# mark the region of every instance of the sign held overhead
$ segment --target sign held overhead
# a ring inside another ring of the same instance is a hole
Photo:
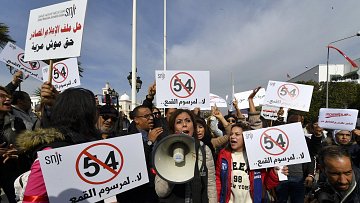
[[[76,1],[69,1],[40,8],[31,10],[30,13],[27,33],[26,37],[25,56],[25,61],[52,59],[76,57],[80,56],[85,14],[86,10],[87,0],[78,0]]]
[[[156,90],[157,94],[156,99],[157,107],[162,108],[189,108],[191,109],[195,107],[206,108],[210,108],[210,101],[209,97],[210,93],[209,71],[159,71],[159,70],[155,72],[156,78]]]
[[[309,111],[312,95],[313,90],[313,86],[309,85],[305,85],[292,83],[273,81],[269,81],[266,91],[266,94],[264,100],[263,105],[282,107],[308,112]]]

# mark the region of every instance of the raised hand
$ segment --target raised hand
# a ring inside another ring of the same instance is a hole
[[[163,128],[161,127],[156,127],[158,128],[151,129],[149,132],[148,136],[148,140],[153,141],[151,142],[155,142],[158,136],[163,132]]]
[[[52,86],[53,85],[49,82],[45,82],[41,87],[41,99],[42,103],[46,104],[47,105],[52,106],[54,104],[56,96],[60,93]]]
[[[149,86],[148,91],[148,96],[153,97],[154,97],[154,96],[156,93],[156,83],[154,82],[153,84]]]
[[[248,99],[253,99],[257,93],[261,88],[261,86],[258,87],[257,86],[249,96]]]

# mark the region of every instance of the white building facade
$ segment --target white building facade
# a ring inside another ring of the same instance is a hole
[[[328,73],[329,77],[329,81],[336,82],[353,82],[360,83],[359,77],[360,73],[360,72],[359,68],[354,68],[349,64],[329,64],[329,71]],[[327,64],[320,64],[288,80],[288,82],[307,81],[322,82],[326,82],[327,80],[326,75],[327,77]],[[355,60],[355,62],[360,68],[360,58]]]

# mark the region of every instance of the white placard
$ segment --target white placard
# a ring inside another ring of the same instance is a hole
[[[80,56],[81,45],[84,26],[84,21],[86,10],[87,0],[78,0],[76,1],[69,1],[40,8],[31,10],[30,13],[26,38],[25,55],[25,61],[39,60],[63,58],[67,58]]]
[[[158,108],[186,108],[193,109],[194,107],[205,108],[210,108],[209,94],[210,96],[210,83],[209,81],[210,75],[209,71],[162,71],[158,70],[155,72],[156,82],[156,102]]]
[[[280,109],[280,107],[266,106],[262,106],[261,113],[260,115],[266,119],[271,120],[277,120],[278,116],[277,114]],[[287,108],[283,108],[284,114],[281,116],[285,119],[283,120],[286,121],[287,115],[288,108],[287,110]]]
[[[254,91],[252,90],[247,91],[238,93],[235,93],[234,96],[237,99],[238,103],[238,108],[241,109],[245,109],[249,108],[249,104],[248,99],[249,95]],[[253,101],[255,106],[260,106],[258,105],[262,104],[265,96],[265,90],[264,88],[260,88],[256,95],[254,96]]]
[[[41,67],[43,67],[47,65],[47,64],[41,61],[37,61],[25,62],[24,59],[24,50],[20,48],[14,44],[10,42],[9,41],[0,54],[0,60],[14,68],[18,70],[20,70],[25,74],[23,75],[28,75],[42,82],[43,80],[42,75],[42,71]]]
[[[263,168],[273,167],[281,165],[289,165],[301,163],[310,162],[310,158],[304,134],[301,123],[294,123],[290,124],[273,127],[258,129],[260,130],[247,131],[243,133],[246,148],[249,164],[251,170]]]
[[[276,166],[280,168],[279,169],[277,172],[279,180],[279,181],[283,181],[288,180],[288,177],[282,173],[282,168],[283,170],[284,166]]]
[[[313,90],[313,86],[309,85],[305,85],[292,83],[273,81],[269,81],[266,91],[266,94],[264,100],[263,105],[275,106],[280,107],[285,107],[298,110],[307,112],[309,111],[312,95]]]
[[[62,91],[71,87],[75,87],[80,85],[80,79],[78,67],[77,58],[71,58],[53,64],[52,83],[52,84],[58,91]],[[42,68],[43,76],[43,82],[46,82],[48,79],[49,72],[49,67],[48,65]]]
[[[227,103],[226,100],[217,95],[210,93],[210,106],[225,107],[227,107]]]
[[[50,203],[79,202],[95,202],[115,195],[149,182],[145,159],[141,133],[136,134],[81,144],[49,150],[39,151],[38,155]]]
[[[325,108],[321,108],[319,112],[319,116],[318,125],[323,128],[330,129],[347,130],[352,131],[356,126],[357,118],[358,114],[358,110],[352,109],[337,109]]]

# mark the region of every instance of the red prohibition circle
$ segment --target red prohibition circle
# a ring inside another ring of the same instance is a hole
[[[299,93],[299,89],[296,85],[290,84],[284,84],[280,86],[277,92],[278,96],[282,99],[288,100],[292,100],[296,99],[299,95],[300,91]],[[297,90],[297,94],[293,97],[293,95],[292,97],[287,87],[285,86],[290,86],[294,87],[293,90],[295,89]],[[281,95],[280,93],[281,89],[282,89],[285,88],[286,95]],[[287,95],[289,96],[286,96]]]
[[[196,82],[192,75],[188,74],[190,73],[182,72],[180,72],[176,74],[171,78],[170,83],[170,89],[174,95],[180,98],[185,98],[189,97],[195,92],[196,86]],[[180,80],[178,76],[179,75],[181,74],[184,74],[190,77],[194,83],[194,87],[193,87],[192,91],[188,91],[184,84]],[[177,79],[182,87],[182,89],[186,91],[189,94],[185,96],[178,95],[178,94],[174,92],[173,87],[173,83],[174,79]]]
[[[65,64],[61,62],[62,63],[58,63],[54,65],[53,70],[53,71],[57,71],[57,72],[59,76],[58,78],[63,78],[63,80],[59,80],[58,82],[53,76],[53,80],[57,83],[60,83],[65,81],[67,78],[69,74],[68,73],[68,67],[65,65],[67,64]],[[68,74],[64,75],[66,76],[62,75],[62,73],[55,67],[62,64],[66,69],[66,73]]]
[[[20,53],[17,58],[18,58],[18,62],[22,65],[28,69],[33,70],[38,70],[40,67],[40,65],[39,61],[35,61],[31,62],[32,61],[27,62],[23,61],[24,55],[24,53]]]
[[[270,129],[269,129],[263,132],[260,138],[260,145],[263,150],[268,154],[273,155],[280,155],[284,153],[288,148],[289,144],[289,139],[285,132],[277,128],[272,128]],[[265,133],[271,130],[276,130],[281,132],[285,137],[287,141],[286,147],[284,148],[280,147],[276,141],[272,140],[270,141],[273,142],[275,148],[275,146],[276,146],[282,149],[284,151],[277,153],[273,153],[269,152],[265,147],[264,149],[263,143],[262,141],[264,136],[268,137],[264,134],[267,134]]]
[[[124,162],[123,154],[121,152],[117,147],[109,143],[98,143],[89,146],[82,151],[79,155],[76,161],[76,170],[77,174],[83,181],[88,183],[90,184],[94,184],[98,185],[99,184],[103,184],[112,180],[121,172]],[[84,154],[87,153],[87,150],[93,147],[97,146],[101,146],[102,145],[109,146],[113,148],[118,152],[120,156],[121,162],[119,169],[114,175],[114,176],[107,180],[102,181],[98,182],[87,180],[81,173],[79,169],[79,163],[80,159],[83,155],[86,156],[88,156]]]

